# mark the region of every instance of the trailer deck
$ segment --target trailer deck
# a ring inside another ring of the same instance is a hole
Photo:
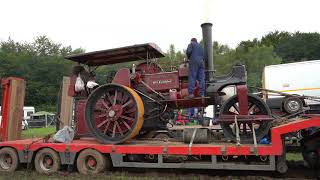
[[[261,170],[268,171],[276,170],[285,172],[287,167],[282,167],[285,162],[285,150],[283,135],[303,129],[314,127],[320,127],[320,115],[307,115],[304,119],[300,119],[275,127],[271,129],[271,144],[237,144],[229,142],[213,142],[206,144],[186,144],[182,142],[173,141],[145,140],[134,140],[121,144],[102,144],[92,138],[85,138],[74,140],[70,144],[62,143],[55,143],[51,140],[37,139],[29,139],[1,142],[0,148],[6,147],[10,147],[16,150],[19,158],[19,163],[31,163],[36,153],[42,149],[49,148],[58,153],[62,164],[66,164],[71,165],[75,164],[78,154],[86,149],[92,149],[109,156],[114,167],[131,167],[154,168],[182,168],[205,169],[222,169],[245,170]],[[133,160],[130,156],[151,156],[153,157],[151,162],[139,160]],[[181,156],[184,161],[174,162],[167,162],[166,156]],[[261,161],[245,161],[247,157],[266,159]],[[203,160],[197,161],[187,157],[195,157],[197,156],[208,157]],[[278,162],[282,163],[281,167]],[[240,157],[246,157],[241,159]]]
[[[271,131],[271,144],[267,145],[263,144],[258,144],[255,148],[255,144],[244,144],[236,145],[235,143],[219,142],[214,142],[207,144],[192,144],[192,145],[174,141],[144,140],[133,140],[129,141],[124,144],[101,144],[93,138],[83,138],[76,140],[69,144],[61,143],[55,143],[51,141],[43,142],[43,140],[38,138],[1,142],[0,147],[8,146],[16,148],[19,151],[36,151],[44,147],[49,147],[59,152],[64,152],[67,150],[71,152],[78,152],[85,148],[91,148],[96,149],[103,153],[135,154],[163,154],[196,155],[281,155],[283,150],[283,140],[281,136],[288,133],[312,127],[320,127],[320,115],[309,115],[304,119],[296,120],[292,122],[272,128]]]

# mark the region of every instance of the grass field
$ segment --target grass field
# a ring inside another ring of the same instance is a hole
[[[303,161],[303,158],[301,153],[287,153],[286,156],[286,160],[289,161]]]
[[[22,135],[21,136],[23,139],[30,138],[38,137],[41,138],[49,134],[51,134],[55,133],[55,127],[50,127],[46,128],[32,128],[25,130],[22,131]]]

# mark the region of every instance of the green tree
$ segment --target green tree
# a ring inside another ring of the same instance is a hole
[[[279,56],[283,58],[283,62],[286,63],[290,62],[303,61],[309,60],[320,59],[320,34],[318,33],[305,33],[297,32],[294,34],[285,41],[284,41],[275,47],[275,51]]]
[[[284,42],[288,40],[292,35],[291,33],[284,31],[278,32],[280,31],[273,31],[275,32],[271,32],[261,38],[261,40],[259,44],[262,45],[267,46],[271,46],[275,47]]]
[[[254,46],[252,47],[242,48],[238,48],[235,50],[230,50],[226,53],[220,54],[215,54],[214,59],[216,74],[217,76],[224,75],[228,73],[232,70],[232,66],[237,63],[244,64],[246,66],[248,81],[249,86],[261,86],[261,78],[264,67],[268,65],[281,63],[281,58],[276,55],[273,50],[273,46]]]
[[[59,90],[62,77],[69,74],[73,63],[64,59],[64,56],[71,53],[79,53],[85,50],[78,48],[74,52],[70,46],[65,47],[58,43],[54,42],[45,36],[36,37],[33,43],[23,43],[15,42],[10,38],[6,41],[2,41],[0,44],[0,74],[1,78],[12,76],[22,77],[26,80],[27,84],[25,103],[25,105],[35,106],[38,110],[47,110],[54,111],[57,97]],[[44,109],[40,108],[44,106]]]

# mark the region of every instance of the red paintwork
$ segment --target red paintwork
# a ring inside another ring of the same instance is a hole
[[[9,79],[2,79],[1,83],[3,92],[2,93],[2,105],[1,109],[2,113],[1,127],[0,132],[1,130],[1,141],[6,141],[7,139],[8,120],[9,108],[10,87],[10,83]]]
[[[175,154],[186,155],[190,154],[195,155],[281,155],[283,150],[283,141],[280,137],[284,134],[311,127],[320,127],[320,115],[310,115],[308,119],[297,120],[287,124],[272,128],[271,133],[271,145],[263,145],[259,144],[256,153],[249,150],[255,147],[251,144],[245,144],[238,146],[231,143],[226,143],[222,144],[218,143],[208,144],[193,144],[190,149],[188,144],[173,142],[174,143],[167,142],[165,143],[161,141],[157,142],[143,141],[144,140],[127,142],[126,144],[115,145],[109,144],[99,144],[96,140],[87,138],[88,139],[74,140],[71,144],[57,143],[45,143],[41,140],[37,139],[30,139],[10,141],[0,143],[0,147],[9,146],[13,147],[19,151],[23,150],[29,146],[29,151],[36,151],[41,148],[48,147],[60,152],[64,152],[68,149],[71,152],[78,152],[86,148],[92,148],[104,153],[133,154]],[[223,154],[222,149],[226,149]]]
[[[76,106],[75,110],[76,110],[75,114],[76,114],[75,118],[76,124],[75,128],[76,128],[75,132],[75,136],[77,137],[81,137],[85,136],[88,137],[90,132],[86,125],[85,120],[85,114],[84,116],[85,111],[86,99],[80,99],[82,100],[77,100],[75,106]]]
[[[72,97],[76,96],[75,87],[75,85],[77,77],[76,75],[70,75],[70,81],[68,89],[68,95]]]
[[[130,78],[130,70],[127,68],[121,68],[123,69],[119,69],[113,79],[112,83],[120,84],[128,87],[131,87]]]
[[[147,84],[153,89],[160,92],[169,92],[170,89],[179,89],[179,79],[177,70],[172,72],[164,72],[152,74],[147,74],[143,75],[143,81]]]
[[[2,117],[0,131],[1,141],[6,141],[8,137],[7,138],[8,126],[8,119],[10,108],[9,110],[10,104],[10,95],[11,97],[10,90],[10,82],[13,80],[20,80],[24,81],[24,79],[16,77],[9,77],[1,80],[1,85],[3,90],[2,95],[2,108],[1,106]]]
[[[136,66],[136,71],[142,74],[148,74],[159,73],[163,70],[159,67],[159,65],[155,63],[151,63],[143,62]]]
[[[239,100],[239,103],[240,115],[248,115],[248,100],[247,93],[248,95],[248,90],[246,85],[237,85],[236,88],[237,95]]]

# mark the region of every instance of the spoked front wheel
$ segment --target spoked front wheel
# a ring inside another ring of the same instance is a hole
[[[271,121],[265,120],[252,120],[248,121],[239,121],[237,122],[239,133],[241,143],[253,143],[253,127],[255,132],[257,141],[261,139],[268,133],[271,126]],[[248,93],[248,115],[265,115],[270,116],[271,112],[266,103],[256,96]],[[239,115],[240,113],[239,100],[237,95],[236,95],[229,98],[222,106],[220,110],[220,116],[227,115]],[[236,140],[236,126],[234,121],[229,121],[227,122],[220,122],[221,127],[225,136],[226,137],[232,140]]]
[[[92,92],[87,101],[85,111],[85,116],[86,122],[88,127],[92,133],[100,142],[108,144],[116,144],[121,143],[136,136],[141,128],[143,123],[144,108],[143,103],[139,95],[135,91],[130,88],[121,85],[111,84],[106,84],[108,85],[101,86]]]

